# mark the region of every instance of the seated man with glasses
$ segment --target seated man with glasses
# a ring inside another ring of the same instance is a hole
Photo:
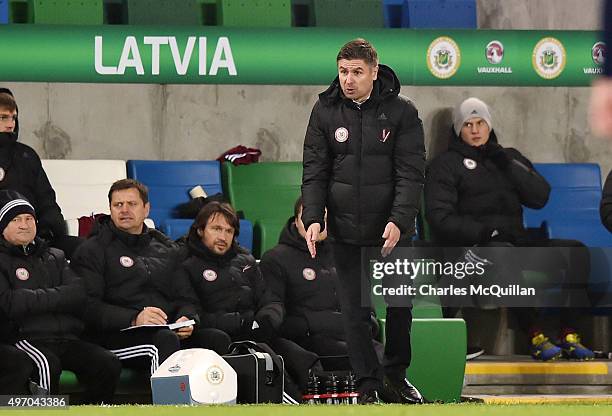
[[[68,258],[81,241],[78,237],[67,236],[65,223],[61,210],[56,201],[55,193],[42,166],[40,158],[33,148],[17,141],[19,132],[18,109],[16,102],[10,90],[5,88],[0,88],[0,190],[14,190],[25,196],[33,205],[38,215],[38,236],[48,242],[52,246],[63,250]]]

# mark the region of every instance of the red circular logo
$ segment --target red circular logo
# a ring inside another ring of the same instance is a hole
[[[303,271],[303,275],[304,279],[311,281],[316,279],[316,272],[311,268],[304,268]]]
[[[16,277],[20,280],[24,281],[28,280],[30,276],[28,270],[24,268],[18,268],[15,273],[16,273]]]
[[[217,274],[214,270],[208,269],[203,271],[203,278],[207,281],[211,282],[216,280],[217,278]]]

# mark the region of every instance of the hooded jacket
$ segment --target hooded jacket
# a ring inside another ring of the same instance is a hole
[[[253,321],[261,323],[265,320],[276,330],[280,327],[281,305],[275,301],[266,287],[254,257],[235,243],[223,256],[210,251],[202,242],[195,228],[191,228],[186,244],[182,249],[186,256],[174,278],[178,285],[190,287],[192,295],[192,302],[197,304],[203,327],[220,329],[230,335],[233,339],[249,337],[253,328]]]
[[[474,147],[467,144],[455,134],[449,144],[449,149],[432,160],[428,167],[425,194],[426,218],[432,230],[434,240],[447,244],[460,245],[473,245],[489,241],[494,230],[515,240],[526,239],[526,231],[523,225],[523,212],[522,205],[536,209],[542,208],[547,202],[550,192],[550,187],[546,180],[534,169],[530,161],[514,148],[502,148],[498,154],[502,158],[494,160],[488,155],[487,150],[498,146],[495,131],[491,131],[489,140],[484,146]]]
[[[0,341],[13,342],[23,339],[76,339],[84,328],[81,318],[85,305],[86,297],[82,281],[70,270],[62,252],[53,248],[48,248],[45,242],[38,238],[25,247],[11,245],[0,237]]]
[[[345,338],[337,292],[339,283],[333,263],[329,245],[324,241],[317,243],[317,256],[313,259],[310,255],[305,240],[299,233],[294,222],[296,217],[291,217],[281,232],[278,245],[266,252],[262,257],[260,266],[264,279],[276,297],[282,302],[284,313],[281,335],[290,339],[294,339],[309,335],[323,335],[342,340]]]
[[[17,122],[13,133],[0,133],[0,189],[10,189],[20,192],[33,205],[37,213],[38,229],[38,235],[48,240],[52,240],[54,236],[66,235],[65,221],[56,200],[55,192],[51,186],[38,155],[31,147],[18,142],[19,126]],[[0,88],[0,93],[7,93],[12,96],[11,91],[5,88]]]
[[[379,244],[386,224],[391,221],[401,230],[402,236],[408,237],[414,235],[414,221],[418,210],[424,178],[425,155],[422,123],[412,102],[399,94],[399,81],[392,70],[384,65],[379,65],[378,78],[374,83],[370,98],[360,105],[344,97],[337,77],[326,91],[322,92],[311,113],[304,144],[302,193],[304,205],[302,219],[307,229],[312,223],[319,223],[324,228],[324,209],[328,209],[329,236],[335,241],[356,245]]]
[[[143,233],[136,235],[127,233],[115,227],[110,217],[106,215],[99,218],[88,240],[82,243],[74,254],[71,265],[79,275],[83,277],[89,298],[85,316],[89,328],[93,330],[116,331],[128,327],[144,307],[153,306],[160,308],[168,315],[168,323],[174,322],[182,316],[198,320],[194,305],[186,301],[190,294],[184,294],[173,284],[172,275],[178,264],[178,246],[161,232],[144,226]]]
[[[603,189],[602,198],[600,208],[601,219],[604,226],[612,233],[612,170],[608,175]]]

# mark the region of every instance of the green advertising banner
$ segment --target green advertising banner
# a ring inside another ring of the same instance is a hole
[[[0,63],[0,81],[192,84],[262,84],[327,85],[335,75],[335,57],[340,47],[347,41],[356,37],[364,37],[372,42],[378,50],[381,62],[392,67],[404,85],[555,86],[588,86],[601,70],[606,51],[599,32],[591,31],[503,31],[481,30],[331,29],[325,28],[249,29],[196,26],[157,27],[137,26],[78,26],[0,25],[0,48],[6,52]]]

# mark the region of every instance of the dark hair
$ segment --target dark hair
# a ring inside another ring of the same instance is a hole
[[[301,209],[302,209],[303,201],[301,194],[296,201],[294,205],[294,214],[295,218],[297,218]]]
[[[112,194],[116,191],[124,190],[133,188],[137,189],[143,202],[143,204],[147,204],[149,202],[148,193],[148,188],[143,184],[137,180],[128,178],[129,179],[122,179],[118,180],[111,185],[108,195],[109,204],[111,204],[112,198]]]
[[[16,111],[17,107],[16,101],[15,100],[13,96],[7,93],[3,92],[4,93],[0,93],[0,108],[9,110],[10,111]]]
[[[234,238],[238,236],[240,227],[238,215],[232,206],[228,203],[215,201],[211,201],[204,205],[197,215],[191,227],[194,231],[198,229],[205,228],[211,218],[218,214],[222,215],[234,229]]]
[[[374,47],[366,40],[362,38],[357,38],[345,44],[340,50],[337,56],[337,62],[342,59],[353,60],[361,59],[371,66],[376,66],[378,63],[378,56]]]

